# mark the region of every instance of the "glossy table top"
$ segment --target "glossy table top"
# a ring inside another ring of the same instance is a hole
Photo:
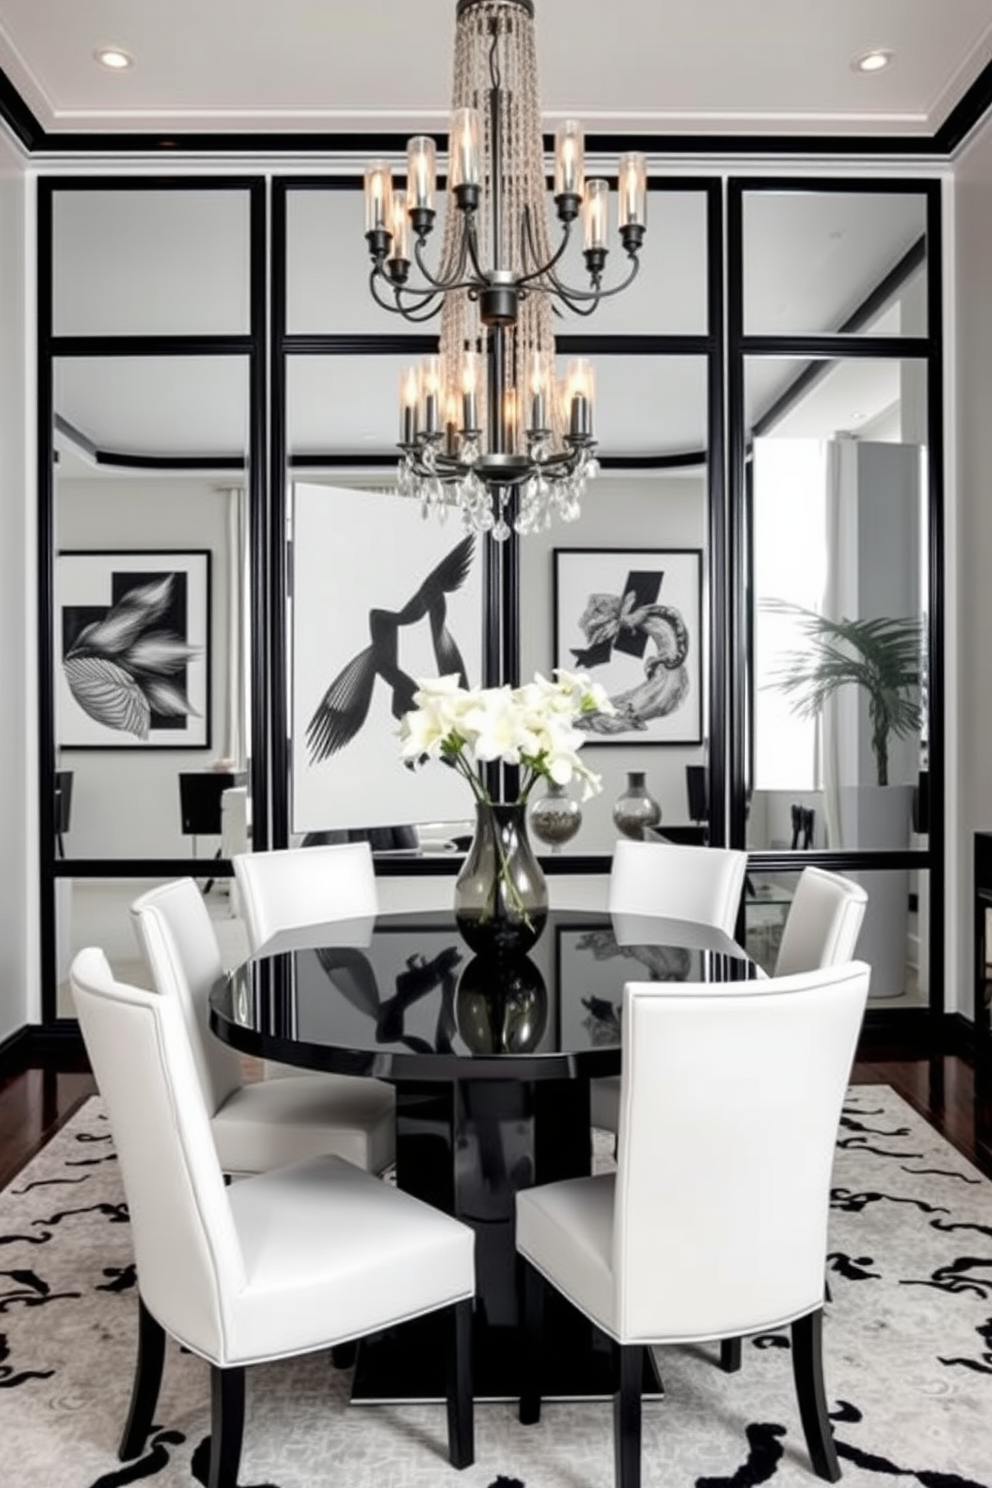
[[[678,921],[582,910],[551,910],[543,935],[527,957],[501,963],[476,957],[460,937],[451,912],[434,910],[380,915],[374,920],[336,922],[276,937],[213,989],[210,1024],[218,1036],[243,1052],[296,1065],[397,1080],[552,1079],[619,1073],[622,993],[626,981],[713,982],[747,979],[757,972],[742,949],[718,930]]]

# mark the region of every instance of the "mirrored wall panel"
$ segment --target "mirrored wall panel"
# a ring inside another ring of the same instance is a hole
[[[707,814],[706,773],[710,663],[708,606],[710,553],[705,358],[682,357],[598,357],[596,385],[608,388],[624,430],[624,396],[640,413],[627,431],[657,465],[624,473],[606,468],[587,490],[579,520],[527,536],[521,543],[521,675],[526,678],[556,666],[584,670],[605,688],[618,710],[613,718],[589,721],[583,761],[603,780],[601,793],[581,804],[581,826],[561,850],[566,853],[609,854],[621,832],[613,815],[618,802],[643,789],[657,807],[656,823],[704,841]],[[638,831],[636,797],[625,818],[629,832]]]
[[[858,871],[842,875],[860,885],[867,895],[867,906],[854,954],[872,967],[869,1010],[917,1008],[926,1006],[929,994],[928,967],[931,911],[930,874],[926,871]],[[799,880],[799,873],[751,871],[745,893],[746,950],[769,975],[774,975],[783,933]]]
[[[246,517],[248,368],[242,357],[184,358],[62,359],[54,369],[57,459],[54,488],[54,682],[56,769],[67,782],[58,854],[69,858],[207,858],[243,839],[247,828],[249,597]]]
[[[60,189],[53,197],[54,333],[61,336],[246,334],[249,329],[249,193],[246,189],[152,189],[126,186],[116,189]]]
[[[743,199],[744,330],[747,335],[801,335],[844,332],[878,335],[924,335],[927,331],[925,287],[926,249],[926,199],[920,192],[854,192],[788,189],[745,192]]]
[[[753,654],[751,697],[753,725],[747,844],[753,849],[897,850],[925,846],[927,827],[926,639],[928,579],[925,373],[921,364],[905,361],[848,360],[813,363],[753,361],[746,368],[748,425],[755,432],[749,448],[750,569]]]
[[[116,978],[141,987],[151,987],[150,975],[141,955],[128,910],[135,899],[166,880],[140,879],[59,878],[55,881],[57,1018],[75,1018],[75,1011],[68,982],[70,964],[79,950],[98,944],[106,954]],[[227,969],[241,963],[248,956],[248,943],[243,921],[238,915],[233,881],[197,878],[217,939],[223,964]]]

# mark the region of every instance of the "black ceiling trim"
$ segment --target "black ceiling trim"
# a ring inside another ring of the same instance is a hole
[[[46,132],[7,75],[0,69],[0,116],[30,155],[96,153],[122,155],[139,153],[268,155],[283,153],[315,155],[347,152],[359,155],[404,153],[407,136],[398,132],[322,133],[239,132],[123,133]],[[926,155],[940,159],[953,153],[992,105],[992,66],[989,62],[934,135],[807,135],[781,136],[756,134],[700,135],[639,133],[588,134],[584,145],[589,154],[613,153],[635,149],[678,155],[840,155],[853,157]],[[554,146],[550,135],[545,142],[548,151]]]

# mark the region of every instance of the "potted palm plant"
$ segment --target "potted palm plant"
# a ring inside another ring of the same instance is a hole
[[[889,752],[891,738],[918,735],[923,719],[922,693],[923,683],[924,629],[920,617],[887,617],[872,619],[834,619],[783,600],[767,600],[761,607],[771,612],[794,617],[800,624],[807,646],[784,655],[771,683],[792,699],[792,710],[802,718],[819,717],[826,702],[844,687],[859,686],[866,694],[871,735],[870,740],[878,786],[889,785]]]

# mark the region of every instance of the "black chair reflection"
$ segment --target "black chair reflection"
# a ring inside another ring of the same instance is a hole
[[[193,856],[197,856],[196,839],[201,836],[219,836],[221,832],[221,800],[224,790],[244,782],[244,776],[232,772],[204,770],[193,772],[179,772],[179,784],[182,833],[193,837]],[[202,890],[206,895],[212,887],[215,879],[209,878]],[[222,853],[219,846],[213,856],[218,859]]]
[[[55,775],[55,807],[54,814],[57,857],[64,859],[66,855],[64,838],[70,829],[74,772],[70,770],[56,770]]]

